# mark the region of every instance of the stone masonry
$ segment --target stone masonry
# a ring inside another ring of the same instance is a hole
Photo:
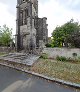
[[[43,17],[45,18],[39,18],[38,15],[38,0],[17,0],[17,8],[16,6],[17,10],[17,14],[16,25],[16,35],[15,39],[16,37],[15,43],[16,41],[16,47],[17,51],[23,50],[30,51],[37,48],[38,46],[38,49],[41,45],[41,43],[46,44],[47,42],[48,37],[48,33],[47,24],[46,25],[47,18]]]

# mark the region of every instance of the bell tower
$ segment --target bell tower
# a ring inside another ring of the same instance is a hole
[[[35,18],[38,17],[38,0],[17,0],[17,8],[16,6],[17,10],[17,14],[16,25],[16,47],[17,51],[23,50],[24,49],[29,51],[35,49],[36,47],[36,31],[37,31],[35,27]]]
[[[16,23],[16,33],[15,37],[16,35],[15,39],[16,38],[15,42],[16,50],[18,51],[23,50],[27,52],[30,52],[35,50],[37,46],[37,48],[43,48],[47,42],[48,37],[48,33],[47,24],[46,25],[47,18],[43,17],[44,18],[39,18],[38,15],[38,0],[17,0],[17,4],[16,9],[17,7]]]

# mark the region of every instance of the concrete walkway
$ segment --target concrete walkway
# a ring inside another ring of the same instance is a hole
[[[2,66],[0,66],[0,92],[80,92],[80,90],[78,90],[74,88],[72,88],[58,84],[51,82],[49,82],[43,79],[38,78],[34,76],[32,76],[23,72],[15,70],[15,69],[10,68]]]

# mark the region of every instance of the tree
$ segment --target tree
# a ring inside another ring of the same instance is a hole
[[[12,41],[12,29],[9,28],[5,25],[2,26],[4,27],[0,27],[0,45],[5,46],[6,46],[10,45],[10,41]]]
[[[52,38],[53,36],[53,42],[54,46],[58,47],[62,47],[64,43],[65,48],[66,47],[68,47],[68,43],[72,43],[70,44],[73,45],[73,42],[72,42],[74,39],[72,37],[73,34],[78,33],[79,33],[80,29],[80,27],[78,23],[79,22],[74,22],[74,21],[72,18],[70,21],[61,26],[56,27],[54,31],[53,29]],[[77,37],[76,35],[75,37]],[[74,44],[74,46],[75,46],[75,45]]]
[[[69,44],[70,42],[71,46],[75,47],[80,48],[80,31],[75,31],[77,32],[73,32],[67,39]]]

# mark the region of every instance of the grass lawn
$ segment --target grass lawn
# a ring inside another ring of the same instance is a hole
[[[55,77],[59,79],[62,79],[63,80],[72,82],[80,84],[80,62],[75,63],[71,62],[64,62],[48,59],[39,59],[39,61],[32,66],[30,70],[40,74],[43,74],[50,77],[55,78]]]
[[[80,84],[80,62],[75,62],[77,63],[73,62],[68,62],[64,61],[66,62],[59,61],[48,59],[40,59],[42,58],[38,59],[38,62],[37,62],[31,67],[25,65],[19,64],[17,64],[14,62],[15,63],[11,62],[0,60],[1,63],[4,63],[4,61],[7,65],[7,62],[9,66],[9,64],[20,68],[21,68],[26,70],[35,72],[36,73],[42,74],[49,77],[54,78],[63,79],[61,80],[69,81],[75,83]]]
[[[5,53],[0,53],[0,56],[5,55],[7,54]]]

